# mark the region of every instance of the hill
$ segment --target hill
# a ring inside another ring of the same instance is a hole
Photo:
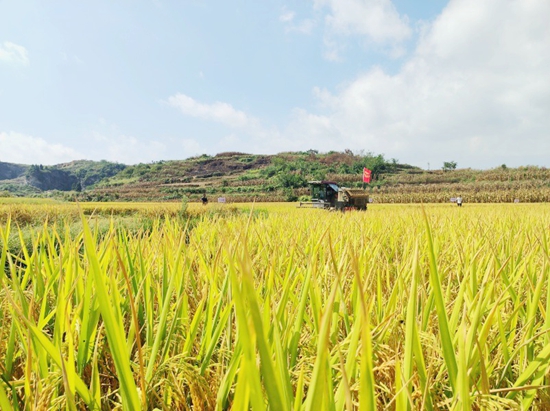
[[[0,163],[0,190],[4,195],[51,196],[64,199],[86,201],[179,201],[183,198],[198,202],[204,192],[211,201],[223,196],[229,202],[306,200],[308,195],[307,180],[332,180],[349,187],[362,187],[362,171],[365,166],[373,171],[373,181],[367,188],[375,202],[396,203],[421,202],[448,202],[450,198],[460,195],[468,202],[511,202],[517,199],[522,202],[539,202],[550,201],[550,169],[532,166],[513,168],[501,167],[489,170],[453,169],[428,171],[369,153],[336,152],[322,153],[311,150],[306,152],[290,152],[273,155],[256,155],[233,152],[220,153],[214,156],[204,155],[176,161],[164,161],[129,166],[107,162],[79,161],[47,167]]]
[[[83,194],[83,198],[89,201],[120,200],[139,201],[162,200],[180,200],[184,196],[197,201],[205,192],[209,198],[225,197],[229,201],[237,202],[258,201],[294,201],[308,195],[307,181],[314,179],[330,179],[339,176],[346,176],[348,185],[360,186],[363,167],[369,167],[377,177],[390,172],[396,173],[415,168],[408,165],[386,160],[380,155],[331,152],[324,154],[314,151],[281,153],[276,155],[255,155],[231,152],[210,156],[205,155],[181,161],[171,161],[130,166],[115,176],[99,183],[92,189]]]
[[[0,180],[9,180],[14,179],[25,173],[28,168],[28,166],[18,164],[14,164],[10,163],[0,162]]]
[[[86,189],[104,179],[113,176],[127,167],[121,164],[104,161],[99,162],[84,160],[80,160],[52,166],[32,165],[23,165],[0,162],[0,191],[5,195],[27,196],[49,194],[54,190],[66,192],[71,191],[79,192]]]

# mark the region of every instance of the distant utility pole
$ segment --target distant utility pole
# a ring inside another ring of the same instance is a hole
[[[430,163],[429,162],[427,163],[428,167],[428,172],[430,169]]]

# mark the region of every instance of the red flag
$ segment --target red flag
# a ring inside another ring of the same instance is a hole
[[[363,182],[368,183],[372,182],[371,181],[371,177],[372,173],[370,169],[364,168],[363,173]]]

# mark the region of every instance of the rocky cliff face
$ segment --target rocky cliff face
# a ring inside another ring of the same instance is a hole
[[[14,164],[10,163],[0,162],[0,180],[9,180],[17,178],[23,176],[29,167],[25,165]]]
[[[31,166],[27,172],[26,177],[27,184],[31,185],[44,191],[49,190],[55,190],[66,191],[79,189],[79,182],[77,177],[68,172],[52,168],[41,168],[37,166]]]
[[[101,180],[112,176],[123,170],[126,166],[122,164],[103,161],[98,161],[79,160],[68,163],[51,166],[33,165],[23,165],[0,162],[0,191],[5,190],[15,193],[24,194],[30,189],[37,189],[41,191],[59,190],[60,191],[80,191],[85,189]]]

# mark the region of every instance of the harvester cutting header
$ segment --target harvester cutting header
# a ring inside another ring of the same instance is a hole
[[[342,211],[349,210],[366,210],[369,200],[369,196],[367,190],[339,187],[336,182],[328,181],[309,181],[311,196],[311,202],[300,202],[300,207],[304,206],[308,206],[316,208],[330,209]]]

